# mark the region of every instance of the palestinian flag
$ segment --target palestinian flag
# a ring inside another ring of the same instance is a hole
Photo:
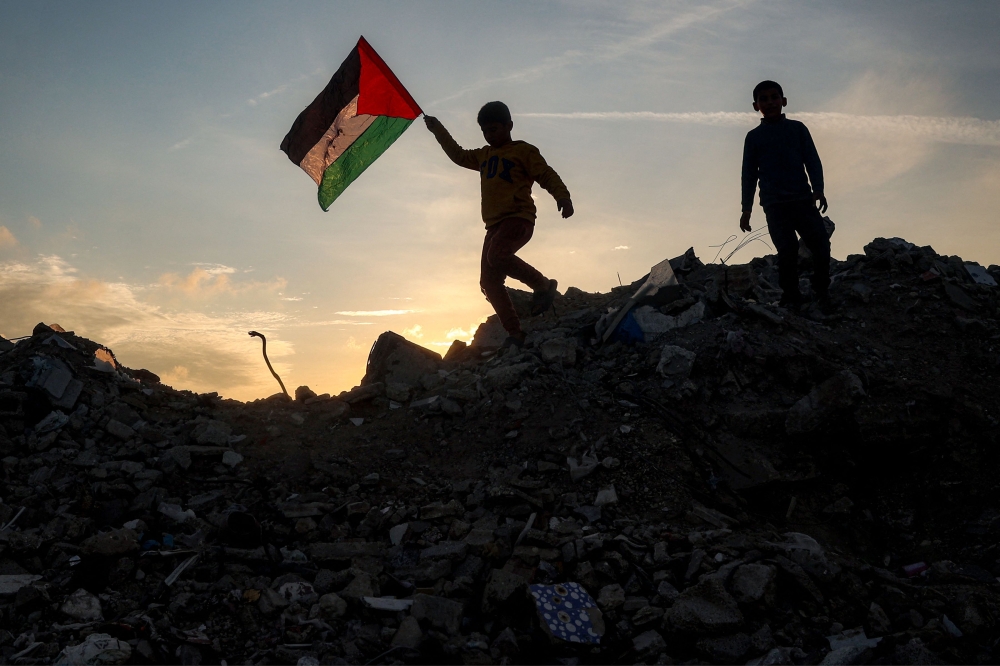
[[[326,211],[339,195],[399,137],[422,111],[394,74],[362,36],[356,46],[334,75],[326,87],[305,110],[300,113],[279,147],[319,185],[318,197],[321,208]]]

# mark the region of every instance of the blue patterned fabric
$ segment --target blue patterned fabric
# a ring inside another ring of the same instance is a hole
[[[553,636],[569,642],[600,644],[600,635],[595,629],[590,611],[596,611],[596,603],[586,590],[577,583],[570,582],[565,584],[547,585],[531,585],[530,590],[535,601],[539,616]]]

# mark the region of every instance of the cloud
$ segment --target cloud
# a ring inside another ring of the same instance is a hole
[[[0,333],[12,337],[27,334],[37,322],[58,322],[69,330],[112,347],[122,363],[132,368],[146,367],[175,383],[175,387],[199,391],[218,391],[225,395],[248,396],[272,393],[270,373],[263,371],[259,345],[246,335],[250,327],[273,331],[274,325],[287,320],[288,316],[281,313],[255,312],[234,312],[219,316],[184,310],[168,310],[141,300],[144,287],[77,277],[77,270],[57,255],[45,255],[32,262],[0,262]],[[288,371],[290,366],[280,360],[295,353],[293,346],[272,332],[269,336],[268,352],[279,373]],[[173,368],[165,374],[159,371],[163,368]]]
[[[614,248],[615,251],[622,250],[630,250],[629,246],[624,245],[620,245],[615,247]]]
[[[422,326],[418,324],[403,330],[403,335],[419,339],[424,337],[422,330]]]
[[[250,106],[255,106],[260,102],[272,96],[282,93],[287,89],[288,85],[286,84],[278,87],[270,91],[265,92],[258,95],[254,98],[248,99],[247,102]]]
[[[38,217],[34,216],[28,216],[28,222],[36,229],[40,229],[43,225],[42,221]]]
[[[413,313],[417,310],[394,310],[388,309],[386,310],[360,311],[339,311],[334,313],[338,315],[357,317],[374,317],[393,316]]]
[[[158,286],[169,292],[179,292],[189,296],[210,296],[222,294],[234,294],[257,290],[278,290],[284,288],[287,284],[284,279],[278,278],[270,283],[253,282],[235,283],[229,277],[236,270],[229,267],[217,264],[209,264],[209,269],[198,266],[185,276],[175,273],[165,273],[158,279]]]
[[[869,136],[881,139],[911,140],[969,145],[1000,146],[1000,122],[969,117],[951,117],[904,115],[860,115],[837,112],[800,112],[787,115],[806,123],[812,130]],[[759,122],[759,114],[739,112],[698,112],[664,113],[645,111],[611,112],[534,113],[515,114],[519,117],[609,121],[646,121],[751,128]]]
[[[168,152],[174,152],[182,149],[186,147],[191,143],[192,139],[190,137],[174,144],[168,148]]]
[[[561,54],[547,58],[538,64],[519,69],[499,77],[485,79],[471,84],[446,97],[431,103],[438,105],[458,98],[470,92],[505,83],[521,83],[537,79],[548,73],[571,65],[611,61],[637,52],[644,51],[657,42],[676,33],[716,18],[726,12],[748,4],[741,0],[730,1],[706,6],[698,6],[694,9],[674,16],[637,35],[601,46],[592,45],[585,49],[573,49],[565,51]]]
[[[0,249],[12,248],[18,246],[18,241],[10,230],[5,226],[0,226]]]

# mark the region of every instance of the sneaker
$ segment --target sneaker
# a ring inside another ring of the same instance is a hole
[[[779,307],[784,307],[794,312],[799,312],[801,305],[801,296],[797,294],[792,296],[785,295],[783,294],[778,303]]]
[[[555,279],[550,280],[547,288],[543,290],[533,292],[531,312],[531,316],[538,316],[543,314],[549,310],[552,306],[555,298],[558,294],[557,287],[558,283]]]

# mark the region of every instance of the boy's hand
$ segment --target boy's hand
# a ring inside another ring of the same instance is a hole
[[[750,222],[751,212],[749,211],[744,211],[740,219],[740,228],[745,232],[750,232],[751,230]]]
[[[424,119],[426,127],[433,133],[435,133],[439,130],[444,128],[441,122],[435,117],[424,114]]]
[[[562,212],[562,218],[568,218],[574,214],[574,210],[572,202],[570,199],[561,199],[557,201],[557,209]]]
[[[828,206],[826,196],[822,193],[814,193],[814,200],[819,203],[818,209],[820,213],[826,213]]]

